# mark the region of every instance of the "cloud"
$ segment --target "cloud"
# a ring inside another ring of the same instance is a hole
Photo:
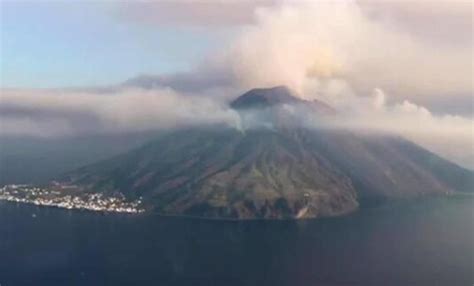
[[[198,67],[192,71],[161,75],[141,75],[130,79],[123,83],[124,86],[143,88],[147,89],[167,87],[179,92],[196,92],[205,91],[211,89],[221,89],[231,87],[235,84],[234,76],[229,68],[226,68],[213,64],[210,59],[205,65]]]
[[[154,26],[175,27],[230,27],[250,24],[254,23],[254,15],[253,11],[258,7],[262,7],[275,5],[278,1],[267,0],[252,1],[248,0],[232,1],[201,1],[179,0],[177,1],[127,1],[121,4],[118,10],[121,17],[130,21],[146,23]]]
[[[213,51],[206,59],[199,63],[190,72],[137,78],[132,84],[144,86],[163,86],[188,91],[228,86],[246,88],[270,86],[286,84],[307,97],[312,95],[303,93],[307,84],[315,79],[320,81],[337,79],[346,81],[357,93],[366,94],[377,86],[399,99],[407,99],[434,107],[442,113],[443,98],[455,99],[456,104],[451,101],[449,111],[459,110],[464,113],[472,113],[472,108],[466,108],[465,102],[469,102],[473,95],[472,82],[472,14],[471,3],[455,1],[362,1],[292,1],[269,2],[264,1],[256,3],[242,2],[246,8],[245,13],[254,20],[240,22],[237,36]],[[195,10],[197,15],[209,4],[201,6],[195,2],[180,1],[175,4],[165,3],[160,11],[172,15]],[[219,17],[232,14],[233,6],[240,2],[211,2],[220,8]],[[225,19],[215,20],[225,26]],[[202,23],[189,23],[191,27]],[[172,9],[166,5],[177,6]]]
[[[48,137],[86,134],[128,132],[175,128],[203,124],[225,124],[231,126],[238,127],[239,123],[238,115],[224,104],[214,98],[204,95],[189,96],[177,93],[170,89],[155,89],[151,90],[135,89],[121,89],[110,93],[51,90],[2,90],[0,109],[0,136],[22,135]]]
[[[320,99],[330,103],[337,108],[339,113],[337,117],[324,122],[324,127],[348,129],[365,132],[373,132],[400,135],[419,144],[432,151],[463,166],[474,169],[474,118],[455,115],[436,115],[426,108],[407,100],[391,102],[383,90],[375,88],[370,96],[365,97],[357,96],[346,86],[340,82],[335,82],[319,88],[326,90],[321,95]]]
[[[447,42],[458,45],[472,45],[472,24],[473,2],[464,0],[445,0],[429,1],[421,0],[399,1],[390,1],[358,0],[357,2],[368,15],[389,26],[393,29],[401,30],[434,44],[444,44]]]
[[[228,65],[232,67],[237,79],[246,86],[259,86],[285,84],[301,91],[306,81],[312,79],[339,78],[347,81],[355,89],[362,93],[367,92],[378,86],[398,97],[468,94],[472,94],[472,41],[465,45],[451,45],[447,43],[435,45],[417,37],[403,29],[394,29],[379,19],[373,19],[355,2],[309,2],[257,10],[257,25],[243,29],[242,33],[234,42],[228,57]]]

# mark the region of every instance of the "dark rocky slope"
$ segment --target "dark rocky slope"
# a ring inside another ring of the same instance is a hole
[[[334,114],[333,110],[321,102],[305,102],[296,98],[284,87],[252,90],[233,102],[231,106],[240,112],[243,118],[250,116],[266,123],[254,125],[250,122],[244,131],[223,127],[202,127],[171,132],[140,148],[119,156],[80,169],[67,175],[67,181],[80,185],[85,191],[111,193],[120,192],[131,198],[142,197],[148,208],[163,214],[221,218],[302,218],[341,215],[355,210],[362,203],[395,198],[408,198],[434,194],[447,194],[457,191],[466,191],[472,188],[472,172],[455,165],[416,145],[399,137],[352,133],[348,131],[309,128],[301,124],[301,119],[295,120],[294,114],[287,114],[282,106],[299,105],[305,108],[298,113]]]

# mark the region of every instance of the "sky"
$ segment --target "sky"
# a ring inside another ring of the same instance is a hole
[[[204,27],[183,27],[179,25],[154,25],[134,19],[133,13],[127,14],[133,4],[126,2],[100,1],[25,1],[1,0],[1,83],[2,87],[42,88],[105,85],[114,84],[140,74],[157,74],[186,70],[226,37],[226,33],[219,29]],[[139,13],[141,9],[134,8]]]
[[[464,166],[474,168],[473,55],[473,3],[467,0],[399,0],[385,1],[363,0],[313,1],[266,0],[256,1],[179,0],[173,1],[116,1],[108,0],[86,1],[26,1],[0,0],[1,13],[0,136],[24,136],[51,137],[170,128],[179,126],[223,122],[239,129],[238,115],[225,103],[251,88],[285,85],[305,100],[322,100],[337,109],[342,116],[331,127],[374,130],[402,135]]]

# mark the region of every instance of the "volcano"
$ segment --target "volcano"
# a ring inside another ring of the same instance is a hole
[[[278,219],[311,218],[342,215],[352,212],[363,206],[389,200],[414,198],[430,195],[444,195],[460,191],[470,191],[473,186],[473,172],[448,161],[401,137],[389,135],[356,133],[348,130],[310,127],[305,122],[307,113],[314,117],[337,116],[337,111],[324,103],[299,99],[286,86],[266,89],[252,89],[232,102],[229,106],[241,115],[243,127],[239,129],[223,126],[203,126],[177,130],[160,135],[156,139],[141,147],[121,155],[79,169],[67,174],[62,180],[79,186],[86,192],[98,192],[106,194],[122,194],[131,199],[141,198],[149,211],[167,215],[182,215],[211,218],[248,219]]]

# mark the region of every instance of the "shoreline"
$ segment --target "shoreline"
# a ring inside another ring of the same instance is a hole
[[[147,213],[146,211],[142,210],[134,212],[126,211],[120,211],[102,210],[98,210],[91,208],[68,207],[61,206],[52,204],[42,204],[34,202],[29,202],[18,200],[0,199],[0,203],[4,203],[15,204],[19,206],[24,205],[29,206],[33,206],[48,209],[54,209],[68,211],[75,211],[92,213],[105,214],[114,214],[137,215],[143,215]]]
[[[0,199],[0,203],[4,202],[6,203],[18,205],[34,206],[47,209],[47,208],[68,211],[78,211],[82,213],[94,213],[104,215],[115,215],[113,214],[141,217],[151,217],[170,218],[185,219],[207,221],[213,221],[237,223],[240,222],[291,222],[289,221],[297,222],[347,218],[367,211],[385,209],[391,208],[395,206],[410,206],[410,205],[429,200],[446,199],[453,199],[474,198],[474,194],[470,193],[461,192],[453,194],[440,196],[433,196],[410,199],[395,200],[393,201],[383,203],[377,207],[359,208],[351,212],[340,215],[309,218],[236,218],[214,217],[209,217],[180,214],[168,214],[142,209],[136,212],[118,211],[99,210],[87,208],[81,208],[73,207],[69,208],[61,206],[53,205],[40,204],[32,202],[27,202],[12,200]]]

